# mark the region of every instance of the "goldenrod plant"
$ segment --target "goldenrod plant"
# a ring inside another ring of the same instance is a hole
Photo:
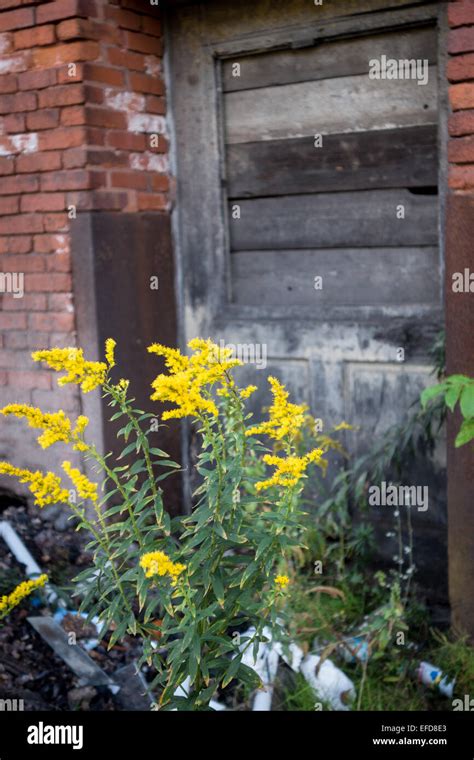
[[[135,457],[131,466],[102,455],[93,443],[86,441],[88,419],[81,415],[74,425],[62,411],[50,415],[25,405],[8,405],[1,412],[27,419],[30,426],[43,431],[37,440],[44,449],[59,441],[68,444],[101,473],[97,484],[66,460],[61,466],[71,483],[53,472],[30,471],[0,462],[0,473],[15,475],[28,484],[38,507],[61,501],[68,504],[80,528],[88,532],[93,563],[76,578],[82,610],[103,621],[101,636],[110,631],[109,647],[129,633],[143,639],[143,659],[157,671],[151,687],[158,695],[160,709],[206,710],[214,693],[234,680],[250,689],[261,685],[254,671],[240,661],[248,647],[258,648],[267,626],[280,640],[284,639],[286,594],[291,593],[287,559],[301,543],[303,530],[300,497],[310,465],[325,466],[323,447],[301,453],[296,443],[305,418],[305,407],[290,403],[287,391],[275,377],[269,379],[273,401],[266,421],[252,425],[246,403],[256,386],[238,387],[233,372],[240,362],[210,340],[195,339],[188,342],[189,354],[154,343],[147,351],[164,358],[166,371],[154,379],[151,399],[170,404],[161,419],[189,418],[200,434],[201,445],[196,465],[200,478],[192,514],[171,518],[164,508],[161,481],[180,468],[164,451],[149,444],[150,418],[157,416],[135,408],[127,380],[112,381],[111,371],[115,364],[115,340],[107,339],[104,362],[88,362],[79,348],[58,348],[34,352],[33,358],[62,373],[58,385],[73,383],[87,393],[99,387],[114,412],[111,419],[124,421],[118,433],[125,445],[118,459]],[[272,470],[258,477],[248,471],[248,461],[253,457]],[[240,634],[251,627],[256,631],[250,638]]]

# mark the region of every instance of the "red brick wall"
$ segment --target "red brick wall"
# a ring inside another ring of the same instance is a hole
[[[474,0],[457,0],[448,4],[448,18],[449,22],[448,47],[449,57],[447,70],[449,83],[449,96],[451,111],[449,122],[449,132],[450,136],[448,148],[449,172],[449,186],[453,192],[472,192],[474,188]]]
[[[449,164],[449,189],[447,204],[446,235],[446,360],[448,374],[457,373],[474,376],[473,292],[453,292],[453,273],[474,272],[474,0],[459,0],[448,4],[449,31],[448,36],[448,70],[450,105],[448,154]],[[472,492],[474,484],[474,453],[472,445],[455,448],[454,440],[461,424],[460,413],[448,416],[447,430],[449,590],[453,625],[474,639],[474,514],[472,508]]]
[[[162,73],[162,34],[159,9],[144,0],[58,0],[51,2],[0,0],[0,271],[24,273],[24,297],[15,299],[11,293],[0,294],[0,403],[26,402],[41,406],[46,411],[61,408],[77,414],[80,410],[76,388],[67,386],[58,392],[53,374],[32,363],[29,353],[36,348],[75,344],[75,320],[72,287],[70,232],[75,216],[84,211],[97,210],[166,212],[170,205],[165,117],[166,103]],[[19,423],[0,421],[0,457],[33,467],[52,460],[31,446],[32,433]]]

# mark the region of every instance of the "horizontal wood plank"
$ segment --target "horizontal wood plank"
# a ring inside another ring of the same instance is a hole
[[[231,254],[232,299],[237,305],[256,306],[301,306],[318,308],[322,305],[333,306],[379,306],[411,304],[433,304],[438,302],[440,294],[438,252],[436,247],[415,248],[323,249],[315,250],[257,251],[239,252]],[[315,289],[315,277],[322,277],[322,288]]]
[[[322,146],[315,148],[314,137],[237,144],[228,146],[226,151],[227,167],[226,173],[228,198],[239,198],[362,189],[433,186],[437,185],[437,128],[434,124],[418,127],[324,136]]]
[[[229,203],[230,244],[232,250],[272,250],[298,248],[400,246],[437,245],[437,198],[429,195],[414,195],[409,190],[378,190],[296,195],[252,199]],[[404,218],[397,218],[397,211],[400,206],[404,207]]]
[[[216,47],[223,46],[226,40],[241,53],[242,47],[258,51],[267,40],[269,46],[274,46],[275,39],[296,37],[327,36],[327,30],[334,32],[334,28],[343,31],[354,27],[361,31],[384,27],[390,28],[399,23],[411,23],[437,17],[440,2],[431,3],[426,0],[326,0],[320,5],[315,5],[313,0],[265,0],[261,3],[254,0],[239,0],[233,3],[216,0],[212,2],[200,2],[183,9],[190,17],[193,33],[199,34],[202,40],[206,35],[200,34],[203,26],[207,37]],[[176,0],[169,0],[168,5],[174,6]]]
[[[368,73],[370,60],[385,55],[389,58],[402,59],[427,59],[431,65],[437,62],[437,32],[435,26],[424,27],[334,41],[322,41],[317,45],[300,49],[279,50],[248,56],[235,56],[222,62],[222,78],[223,90],[227,92],[345,76]]]
[[[429,67],[428,84],[420,85],[413,79],[405,80],[369,79],[368,75],[360,75],[226,93],[224,97],[225,127],[225,141],[230,144],[268,140],[307,137],[318,133],[333,134],[420,125],[437,123],[437,78],[436,67]]]

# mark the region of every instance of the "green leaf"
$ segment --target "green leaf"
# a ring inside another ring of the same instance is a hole
[[[225,540],[229,539],[228,538],[227,534],[224,529],[221,523],[215,521],[214,526],[214,532],[218,535]]]
[[[463,387],[459,385],[451,385],[447,391],[445,395],[445,402],[452,413],[456,404],[459,398],[460,393]]]
[[[160,456],[165,458],[169,458],[169,454],[158,448],[153,447],[149,449],[149,453],[153,455]]]
[[[125,620],[120,623],[112,634],[108,643],[107,648],[108,650],[112,648],[115,643],[124,636],[127,630],[128,624],[128,620]]]
[[[267,536],[259,543],[255,556],[255,561],[258,561],[259,559],[265,551],[271,544],[273,540],[273,537],[269,537]]]
[[[131,467],[128,472],[128,474],[130,477],[146,470],[145,463],[143,459],[137,459]]]
[[[225,673],[221,683],[222,688],[225,688],[236,675],[238,671],[241,664],[241,655],[237,655],[231,662]]]
[[[197,661],[199,665],[199,663],[201,659],[201,645],[200,638],[198,635],[193,638],[191,645],[191,652],[193,656]]]
[[[472,382],[472,378],[462,374],[455,374],[448,376],[446,379],[446,383],[451,384],[455,383],[468,384]]]
[[[224,603],[225,593],[223,583],[220,575],[217,574],[212,576],[211,581],[212,587],[215,595],[221,607],[223,607]]]
[[[137,449],[137,444],[138,443],[135,442],[128,444],[123,450],[117,459],[119,460],[123,458],[133,451]]]
[[[463,388],[460,401],[460,407],[462,415],[465,419],[469,419],[474,418],[474,381],[468,385]]]
[[[240,588],[242,588],[247,580],[251,577],[250,576],[258,570],[258,566],[256,562],[252,561],[245,570],[240,581]]]
[[[474,437],[474,418],[469,420],[464,420],[462,424],[459,432],[455,440],[455,447],[457,448],[471,441]]]
[[[422,407],[424,408],[430,400],[440,394],[445,392],[447,386],[445,382],[437,385],[429,387],[423,390],[420,399]]]
[[[245,664],[240,663],[240,666],[238,670],[238,676],[240,680],[252,689],[261,687],[261,681],[259,677],[256,672]]]
[[[195,679],[197,674],[198,666],[198,662],[195,656],[191,653],[188,660],[188,673],[191,680],[191,684]]]

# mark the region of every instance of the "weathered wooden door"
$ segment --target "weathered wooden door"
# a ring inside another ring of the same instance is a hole
[[[441,4],[396,0],[325,1],[321,6],[309,0],[224,0],[180,5],[168,13],[168,38],[174,149],[178,191],[175,219],[175,240],[179,270],[183,342],[198,334],[241,347],[253,361],[244,368],[249,381],[274,373],[322,419],[331,424],[344,419],[361,426],[352,443],[356,450],[401,418],[430,375],[427,349],[440,325],[442,309],[438,182],[441,159],[438,153],[439,114],[438,57]],[[435,510],[427,519],[440,520]],[[257,406],[269,397],[255,399]]]

